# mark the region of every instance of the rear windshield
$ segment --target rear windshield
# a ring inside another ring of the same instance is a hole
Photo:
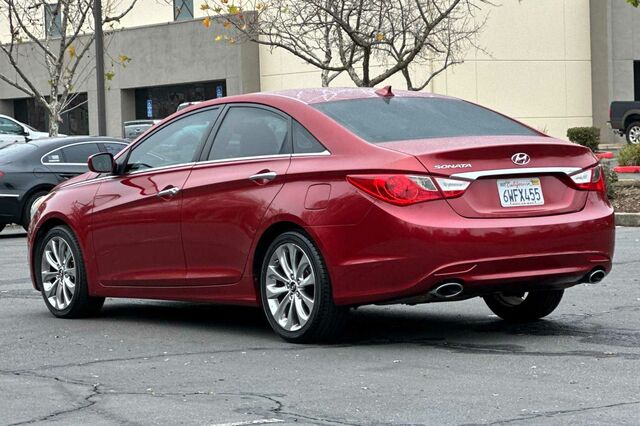
[[[540,135],[533,130],[497,113],[461,100],[437,98],[421,98],[394,97],[390,98],[371,98],[337,101],[317,104],[313,106],[366,141],[374,143],[402,140],[468,136],[487,136],[510,135],[529,136]]]

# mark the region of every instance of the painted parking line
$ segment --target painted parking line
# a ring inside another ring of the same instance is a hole
[[[221,423],[210,425],[213,426],[236,426],[257,425],[266,424],[281,423],[285,421],[280,419],[270,418],[272,419],[261,419],[250,421],[235,422],[225,423]]]

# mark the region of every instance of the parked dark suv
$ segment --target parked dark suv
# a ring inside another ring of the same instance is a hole
[[[629,143],[634,144],[640,143],[640,102],[625,101],[623,102],[612,102],[610,109],[610,124],[613,130],[619,134],[624,135]]]
[[[16,143],[0,149],[0,232],[7,224],[14,223],[20,224],[26,229],[30,222],[32,206],[58,184],[63,181],[88,171],[87,164],[88,157],[99,152],[109,152],[115,154],[127,145],[126,141],[118,139],[82,136],[82,137],[49,138],[23,143]]]

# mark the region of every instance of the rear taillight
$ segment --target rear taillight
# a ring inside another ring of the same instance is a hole
[[[0,171],[0,178],[4,176],[4,172]]]
[[[462,195],[469,185],[470,182],[444,178],[434,178],[428,176],[418,175],[351,175],[346,178],[353,185],[376,198],[395,205],[404,206],[432,200],[447,198],[453,198]],[[437,183],[437,187],[434,179]]]
[[[598,165],[597,166],[577,173],[570,176],[576,188],[580,190],[589,191],[606,192],[606,186],[603,174],[602,166]]]

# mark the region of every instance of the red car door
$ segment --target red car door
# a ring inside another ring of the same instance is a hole
[[[169,122],[132,147],[121,167],[123,173],[103,180],[97,192],[91,221],[94,248],[101,284],[109,286],[134,286],[143,285],[156,286],[183,285],[186,272],[180,222],[180,210],[183,197],[182,191],[196,159],[199,155],[218,114],[216,108],[198,111]]]
[[[194,166],[183,191],[182,228],[187,270],[187,285],[215,285],[235,283],[241,278],[255,234],[269,206],[282,187],[290,162],[291,142],[289,134],[290,119],[274,110],[256,106],[242,105],[228,108],[217,131],[210,150],[204,161]]]

